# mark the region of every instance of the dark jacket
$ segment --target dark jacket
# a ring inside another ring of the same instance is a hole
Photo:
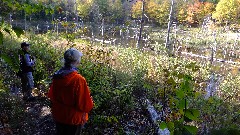
[[[22,51],[19,57],[20,59],[20,68],[23,74],[24,73],[33,72],[34,70],[33,71],[33,67],[35,63],[35,62],[31,56],[27,51],[23,50]]]

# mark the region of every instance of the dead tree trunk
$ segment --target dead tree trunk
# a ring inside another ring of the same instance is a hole
[[[171,0],[171,6],[169,16],[168,28],[167,33],[165,46],[168,50],[170,53],[170,44],[171,46],[170,41],[170,30],[173,20],[173,12],[174,0]]]
[[[140,48],[139,47],[141,41],[142,35],[143,26],[144,18],[143,20],[145,8],[145,0],[142,0],[142,12],[140,26],[139,35],[138,40],[136,46],[136,48]]]
[[[102,22],[101,26],[102,24],[101,30],[102,40],[102,44],[104,44],[104,39],[105,41],[104,36],[104,18],[102,18]]]

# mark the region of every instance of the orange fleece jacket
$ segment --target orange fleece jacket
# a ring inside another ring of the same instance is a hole
[[[53,79],[48,95],[51,101],[52,105],[51,109],[52,111],[52,115],[55,121],[66,124],[76,125],[83,124],[88,120],[88,115],[89,111],[93,108],[93,101],[90,95],[90,91],[87,85],[87,83],[84,77],[77,73],[77,71],[75,71],[67,75],[62,78]]]

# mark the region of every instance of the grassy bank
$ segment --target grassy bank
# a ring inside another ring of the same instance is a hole
[[[129,121],[131,121],[131,112],[135,112],[139,115],[134,115],[133,125],[138,127],[137,122],[138,117],[147,121],[148,116],[145,111],[140,111],[145,109],[144,104],[140,104],[137,99],[146,98],[151,100],[158,112],[165,111],[166,115],[163,119],[168,125],[174,125],[172,131],[178,132],[184,132],[178,129],[183,129],[182,125],[194,126],[199,128],[198,133],[206,132],[223,128],[233,129],[237,129],[240,123],[237,118],[239,118],[239,113],[237,109],[239,106],[239,74],[223,74],[219,82],[217,95],[208,99],[204,99],[205,91],[210,74],[214,67],[211,67],[210,64],[201,65],[198,61],[176,57],[175,58],[156,54],[152,52],[142,51],[131,48],[126,48],[101,45],[93,45],[82,40],[67,42],[67,40],[48,33],[45,35],[31,35],[32,51],[33,55],[37,57],[37,64],[34,76],[36,80],[36,85],[39,90],[47,93],[49,80],[49,76],[61,66],[62,55],[65,49],[73,46],[82,51],[84,55],[79,71],[87,79],[95,102],[95,106],[91,114],[90,120],[84,132],[89,133],[99,134],[116,133],[121,134],[129,130],[129,132],[142,134],[147,133],[153,133],[153,127],[144,125],[140,126],[143,130],[136,128],[130,126]],[[20,42],[8,39],[1,47],[3,54],[14,56],[19,48]],[[192,109],[196,109],[200,113],[197,119],[193,118],[186,122],[184,109]],[[12,75],[8,89],[13,84],[20,84]],[[179,91],[185,93],[184,100],[180,99]],[[170,108],[170,112],[166,111],[166,108]],[[4,81],[7,75],[2,76]],[[182,108],[182,103],[187,105]],[[191,91],[189,95],[186,90]]]

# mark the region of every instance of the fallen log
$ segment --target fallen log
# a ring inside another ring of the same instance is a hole
[[[200,58],[205,59],[210,61],[211,59],[211,57],[201,55],[185,52],[181,52],[181,57],[183,55],[187,55],[187,56]],[[239,62],[235,62],[230,60],[230,61],[222,59],[213,58],[213,61],[221,63],[225,63],[235,65],[240,65],[240,63]]]

